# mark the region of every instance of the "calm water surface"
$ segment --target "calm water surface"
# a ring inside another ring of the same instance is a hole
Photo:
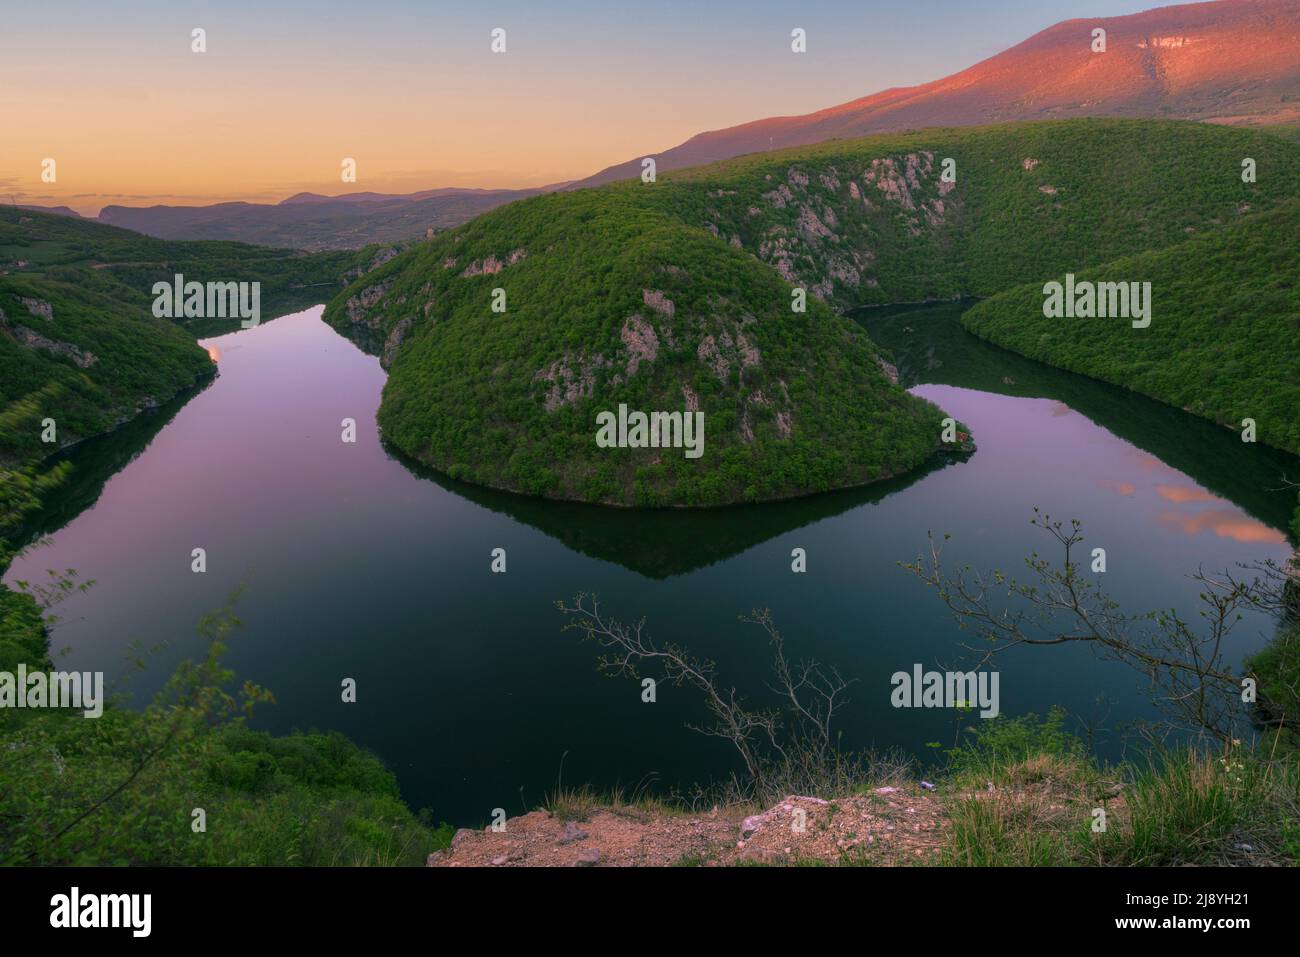
[[[137,698],[153,692],[178,661],[201,651],[194,624],[241,580],[248,581],[228,659],[237,674],[273,689],[278,704],[261,709],[254,724],[270,731],[337,729],[378,753],[396,772],[408,802],[458,824],[481,823],[498,805],[513,813],[538,802],[563,768],[565,782],[633,786],[650,776],[664,788],[724,777],[735,767],[728,747],[682,727],[702,716],[690,690],[660,686],[657,704],[642,704],[638,683],[598,675],[594,647],[565,632],[553,602],[590,590],[619,618],[646,617],[650,633],[714,660],[726,680],[761,699],[767,666],[766,639],[737,615],[770,606],[794,654],[834,664],[857,682],[843,726],[847,746],[896,747],[930,757],[925,743],[954,737],[951,712],[892,709],[889,678],[893,671],[960,663],[959,633],[934,595],[896,565],[925,548],[927,530],[952,533],[951,559],[1020,573],[1025,554],[1048,543],[1029,523],[1032,507],[1084,522],[1088,545],[1107,547],[1107,588],[1129,609],[1194,608],[1196,589],[1187,572],[1289,554],[1283,533],[1294,498],[1275,490],[1295,459],[1243,444],[1232,433],[1124,392],[1037,365],[976,341],[956,327],[957,305],[869,315],[861,320],[897,357],[905,383],[972,427],[979,447],[974,456],[887,484],[784,504],[684,513],[620,511],[538,501],[466,487],[404,464],[382,449],[373,423],[385,377],[377,361],[325,326],[317,308],[202,343],[219,359],[220,377],[203,391],[75,451],[76,479],[40,518],[50,541],[14,564],[6,579],[40,577],[46,567],[72,567],[97,585],[62,606],[53,648],[69,648],[65,666],[118,674],[131,641],[172,643],[132,685]],[[1001,708],[1010,715],[1062,705],[1084,720],[1104,722],[1101,750],[1118,754],[1126,724],[1151,714],[1140,679],[1080,648],[1021,649],[1001,660]],[[1255,650],[1272,635],[1262,618],[1243,625],[1239,653]],[[791,574],[789,552],[798,545],[808,552],[808,574]],[[490,552],[507,548],[508,573],[490,573]],[[207,549],[207,574],[189,571],[194,547]],[[357,420],[357,443],[341,443],[339,422]],[[357,703],[340,702],[342,679],[357,680]]]

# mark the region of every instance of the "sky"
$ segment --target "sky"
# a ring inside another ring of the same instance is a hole
[[[585,177],[606,166],[674,146],[695,134],[769,116],[811,112],[888,88],[922,83],[964,69],[1063,19],[1124,15],[1160,5],[1156,0],[805,0],[783,3],[761,0],[490,2],[243,0],[49,0],[39,3],[0,2],[0,197],[22,203],[69,206],[92,216],[103,205],[202,204],[232,200],[275,202],[304,189],[333,195],[360,190],[407,192],[443,186],[533,187]],[[796,26],[807,32],[807,53],[792,54],[789,37]],[[345,158],[356,160],[356,184],[340,180]],[[491,52],[493,29],[505,30],[505,53]],[[191,51],[195,27],[206,32],[206,53]],[[55,160],[53,184],[41,181],[44,160]]]

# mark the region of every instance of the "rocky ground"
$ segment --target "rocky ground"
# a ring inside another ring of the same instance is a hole
[[[793,795],[758,815],[719,809],[700,815],[643,810],[633,807],[605,807],[571,820],[540,810],[507,820],[502,831],[460,829],[448,849],[429,856],[429,866],[697,866],[835,864],[893,865],[923,862],[938,853],[948,824],[941,797],[914,784],[888,786],[834,801]]]

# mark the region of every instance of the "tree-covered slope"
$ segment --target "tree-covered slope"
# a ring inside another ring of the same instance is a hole
[[[981,295],[1185,240],[1190,233],[1245,219],[1300,193],[1300,150],[1283,139],[1251,131],[1175,122],[1076,120],[874,137],[751,156],[636,182],[531,199],[505,207],[409,250],[342,291],[326,309],[326,321],[381,354],[391,373],[378,418],[386,438],[404,453],[460,479],[547,496],[626,504],[706,504],[772,498],[862,483],[913,467],[936,448],[940,413],[909,399],[880,373],[873,345],[828,307]],[[678,450],[598,448],[596,414],[610,409],[675,410],[695,401],[707,415],[705,455],[690,462]],[[795,286],[808,290],[808,312],[790,311]],[[1259,181],[1242,183],[1242,160],[1255,160]],[[504,290],[506,312],[491,311],[494,289]]]
[[[1098,265],[1128,254],[1164,247],[1261,211],[1300,194],[1300,148],[1266,132],[1185,122],[1088,119],[944,130],[825,143],[810,147],[750,156],[660,177],[657,199],[685,221],[714,231],[831,301],[846,306],[992,295],[1019,283]],[[1255,159],[1257,182],[1242,182],[1242,161]],[[942,182],[944,160],[952,160],[953,183]]]
[[[1120,385],[1241,431],[1244,418],[1256,420],[1258,441],[1300,454],[1300,276],[1300,201],[1292,201],[1275,210],[1194,238],[1170,248],[1139,254],[1080,271],[1075,282],[1132,281],[1151,282],[1152,312],[1149,328],[1135,328],[1124,318],[1044,318],[1042,282],[1022,285],[977,305],[963,315],[963,325],[972,333],[1043,362]]]
[[[214,371],[206,353],[195,344],[195,336],[212,331],[203,320],[183,324],[152,315],[154,282],[172,283],[176,273],[197,282],[261,282],[261,319],[324,298],[328,287],[337,288],[384,254],[379,250],[311,255],[223,242],[164,242],[94,222],[10,207],[0,207],[0,418],[0,466],[15,466],[37,460],[68,444],[109,429],[147,407],[154,407]],[[44,419],[54,419],[54,442],[42,441]],[[222,329],[234,328],[239,319],[216,320]]]
[[[939,410],[898,390],[881,370],[869,340],[851,323],[814,300],[805,313],[792,310],[790,290],[773,271],[623,189],[540,197],[479,218],[447,238],[425,243],[367,277],[330,305],[328,319],[362,339],[373,329],[393,366],[378,419],[386,437],[413,457],[471,482],[541,495],[623,504],[706,504],[776,498],[870,481],[909,470],[934,452],[941,434]],[[597,448],[595,415],[622,403],[634,411],[703,411],[706,433],[702,457],[689,459],[682,448]],[[493,288],[506,290],[505,313],[492,312]]]
[[[214,370],[209,357],[183,328],[137,305],[67,282],[0,277],[0,407],[6,410],[0,421],[0,463],[16,464],[38,459],[80,439],[110,429],[144,407],[158,405]],[[44,419],[54,419],[53,442],[42,442]]]
[[[170,714],[108,707],[102,717],[89,723],[79,713],[37,712],[18,729],[0,722],[0,740],[11,758],[0,771],[0,864],[51,866],[423,866],[429,853],[448,846],[452,830],[423,820],[403,803],[394,774],[375,756],[336,732],[270,736],[228,722],[211,729],[188,721],[174,743],[146,762],[140,754],[157,745]],[[205,831],[193,831],[195,808],[203,809]]]

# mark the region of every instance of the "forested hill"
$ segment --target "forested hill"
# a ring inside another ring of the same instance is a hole
[[[963,324],[970,332],[1045,363],[1120,385],[1244,432],[1249,418],[1259,441],[1300,455],[1300,201],[1291,201],[1280,208],[1188,239],[1176,246],[1120,259],[1082,272],[1077,282],[1141,280],[1152,284],[1151,325],[1137,330],[1124,318],[1084,318],[1048,320],[1042,316],[1043,294],[1040,282],[1017,287],[976,306],[963,315]]]
[[[633,182],[540,197],[505,206],[407,251],[338,294],[326,310],[327,321],[379,352],[391,371],[379,417],[386,438],[403,452],[456,478],[534,494],[610,503],[695,505],[775,498],[865,482],[913,468],[934,451],[939,415],[910,401],[883,373],[874,345],[836,307],[987,295],[1176,244],[1240,221],[1244,227],[1300,192],[1300,148],[1268,133],[1183,122],[1072,120],[870,137],[755,155]],[[634,409],[702,409],[709,427],[704,455],[695,461],[657,449],[599,449],[594,440],[596,414],[622,404]],[[807,292],[807,313],[791,311],[798,288]],[[1246,159],[1254,163],[1254,182],[1242,179]]]

